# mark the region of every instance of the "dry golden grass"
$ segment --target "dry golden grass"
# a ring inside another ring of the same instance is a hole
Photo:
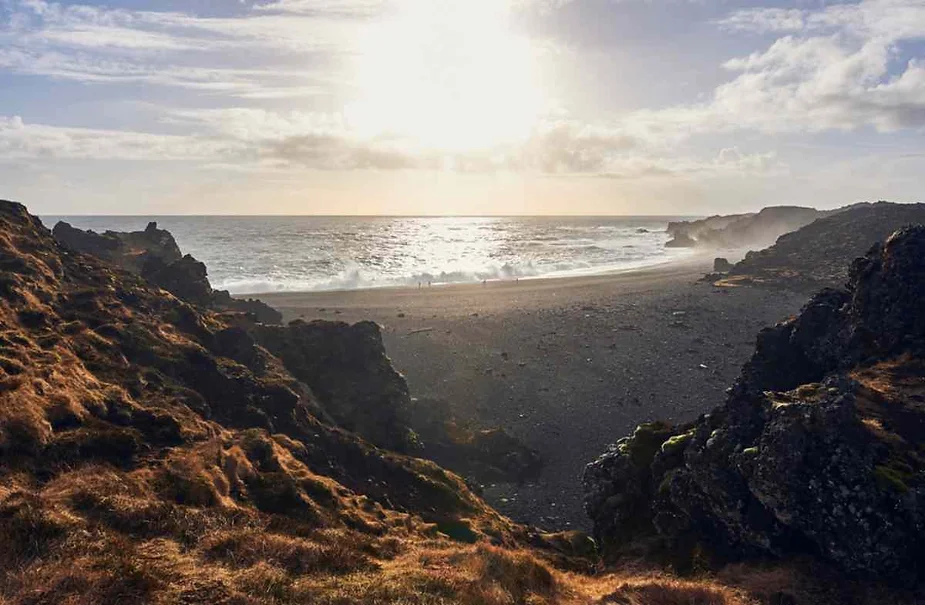
[[[797,605],[843,602],[837,590],[820,591],[798,567],[731,568],[716,578],[682,580],[645,569],[595,575],[565,571],[595,567],[588,541],[577,534],[536,536],[487,507],[455,476],[432,463],[378,450],[312,416],[309,398],[273,358],[263,373],[209,352],[209,339],[230,324],[219,315],[201,312],[85,257],[63,254],[44,231],[0,203],[0,498],[0,605],[174,605],[178,604],[267,605],[306,603],[321,605],[385,604],[408,605],[747,605],[770,602],[782,591],[795,596]],[[851,603],[902,603],[862,585],[854,590],[865,598]],[[870,415],[887,427],[900,424],[887,415]],[[911,376],[908,388],[922,388]]]

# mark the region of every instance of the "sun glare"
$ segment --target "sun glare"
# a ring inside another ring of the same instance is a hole
[[[510,27],[511,7],[506,0],[404,0],[398,12],[373,30],[362,42],[356,73],[357,99],[346,108],[351,127],[364,137],[400,137],[425,150],[440,152],[461,152],[485,149],[522,140],[529,135],[543,108],[544,102],[537,66],[537,49],[527,40],[512,32]]]

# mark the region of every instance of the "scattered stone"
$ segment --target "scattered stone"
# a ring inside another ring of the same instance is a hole
[[[680,569],[690,569],[695,561],[716,563],[758,557],[817,556],[847,574],[881,578],[902,583],[916,580],[925,550],[925,460],[920,453],[925,437],[925,411],[908,396],[917,392],[925,363],[925,225],[900,230],[852,264],[846,289],[819,291],[797,317],[760,333],[754,355],[728,395],[726,404],[692,423],[676,427],[665,423],[642,424],[631,437],[621,439],[584,471],[585,507],[594,522],[595,535],[606,557],[617,557],[628,545],[648,544],[653,555],[672,561]]]

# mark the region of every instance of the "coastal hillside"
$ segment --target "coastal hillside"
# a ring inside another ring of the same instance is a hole
[[[607,455],[616,460],[629,451],[633,466],[597,462],[588,473],[590,509],[599,541],[596,546],[581,532],[546,533],[515,523],[488,507],[455,473],[394,450],[413,447],[401,425],[370,422],[381,409],[408,396],[383,353],[375,325],[299,321],[284,328],[258,324],[249,313],[221,312],[191,304],[126,269],[64,247],[20,204],[0,201],[0,544],[0,603],[140,604],[144,603],[490,605],[590,604],[607,605],[731,605],[837,603],[904,603],[920,542],[920,460],[908,445],[918,440],[922,322],[909,305],[921,296],[923,230],[900,234],[855,269],[856,286],[849,292],[823,294],[800,318],[761,335],[758,352],[732,393],[748,430],[761,428],[764,415],[775,411],[791,421],[774,425],[784,453],[825,434],[839,456],[822,468],[809,455],[804,469],[782,454],[763,482],[771,490],[785,473],[832,485],[832,500],[800,500],[776,523],[746,514],[729,499],[723,509],[710,508],[711,494],[738,494],[739,454],[764,461],[764,444],[756,454],[733,439],[743,430],[721,411],[691,427],[637,431],[635,440]],[[665,478],[622,474],[618,469],[645,468],[651,448],[631,445],[645,441],[675,463],[669,485],[674,510],[646,498]],[[812,412],[786,399],[749,407],[762,390],[786,390],[798,383],[826,379]],[[850,395],[825,376],[834,361],[852,369],[852,380],[871,390],[863,417],[843,411]],[[670,519],[704,521],[680,526],[684,540],[655,527]],[[723,445],[700,466],[693,456],[704,441]],[[854,526],[843,520],[861,504],[873,509]],[[858,547],[835,540],[838,527],[857,535]],[[823,569],[790,558],[807,552]],[[877,572],[901,588],[884,586],[868,575]],[[826,535],[813,535],[805,528],[815,522]],[[708,515],[725,510],[726,526]],[[681,451],[691,470],[670,456]],[[831,296],[851,303],[826,307]],[[710,477],[731,482],[703,487]],[[652,522],[643,511],[665,512]]]
[[[235,321],[237,329],[223,340],[233,349],[233,357],[251,359],[254,342],[279,359],[287,371],[311,389],[336,425],[351,431],[376,446],[429,459],[460,473],[471,485],[497,480],[520,482],[536,476],[543,463],[539,455],[501,428],[477,429],[465,425],[440,402],[413,399],[404,377],[393,368],[384,348],[381,327],[364,318],[351,325],[338,321],[306,321],[298,318],[281,327],[282,314],[261,300],[232,298],[228,292],[212,290],[204,263],[182,253],[172,234],[150,222],[144,231],[106,231],[102,233],[78,229],[59,221],[51,232],[57,242],[68,249],[92,255],[107,263],[128,270],[193,305],[241,314]]]
[[[730,268],[720,285],[734,285],[746,283],[759,283],[782,286],[801,291],[812,292],[824,287],[839,287],[847,280],[849,267],[854,259],[861,256],[874,244],[885,239],[894,231],[906,225],[925,223],[925,204],[905,204],[878,202],[853,205],[809,224],[793,232],[782,235],[775,244],[764,250],[749,252],[743,260]]]
[[[667,243],[668,247],[676,248],[693,247],[724,248],[740,248],[744,247],[761,248],[772,244],[781,235],[794,231],[830,213],[812,208],[792,206],[774,206],[765,208],[756,213],[720,216],[715,216],[693,221],[670,222],[667,228],[667,233],[672,239]]]
[[[568,539],[538,535],[501,517],[473,495],[459,478],[429,462],[382,450],[334,425],[317,396],[237,326],[241,314],[219,314],[188,304],[128,272],[59,246],[48,231],[20,205],[0,202],[0,339],[0,566],[0,603],[166,603],[391,602],[407,594],[422,602],[508,602],[511,594],[545,603],[567,593],[540,555],[568,555]],[[548,546],[528,554],[523,545]]]
[[[681,580],[650,566],[589,575],[597,562],[592,543],[580,532],[546,534],[514,523],[492,510],[456,476],[432,463],[380,448],[337,425],[337,418],[358,421],[337,403],[358,402],[357,384],[378,380],[385,398],[394,377],[378,359],[379,375],[356,368],[336,380],[331,368],[345,365],[336,348],[369,340],[372,326],[357,326],[351,342],[336,321],[294,325],[295,330],[326,330],[330,350],[314,349],[328,361],[299,371],[309,378],[311,368],[324,370],[318,394],[292,375],[281,360],[254,341],[254,320],[245,313],[220,313],[185,302],[130,271],[64,247],[20,204],[0,201],[0,562],[0,604],[50,603],[98,605],[202,603],[245,604],[312,603],[338,605],[369,603],[503,605],[642,602],[746,605],[754,602],[746,589],[705,578]],[[279,333],[263,337],[286,357],[285,339]]]
[[[253,313],[258,321],[265,323],[278,323],[283,319],[280,313],[258,300],[232,298],[229,292],[213,289],[209,281],[205,264],[190,255],[184,255],[171,233],[158,227],[156,222],[150,222],[143,231],[125,232],[107,231],[101,234],[90,230],[80,230],[61,220],[53,227],[52,234],[59,243],[72,250],[88,254],[140,276],[189,303],[218,310]]]
[[[682,570],[739,561],[807,556],[830,565],[845,579],[881,578],[913,588],[921,584],[925,554],[925,313],[925,226],[901,229],[851,265],[846,287],[818,292],[797,317],[759,333],[756,351],[721,407],[689,424],[674,426],[657,422],[638,427],[633,435],[619,441],[585,471],[586,507],[595,524],[594,531],[606,558],[616,560],[629,553],[660,557]],[[863,589],[855,589],[853,599],[862,598]],[[898,602],[919,602],[920,596]]]

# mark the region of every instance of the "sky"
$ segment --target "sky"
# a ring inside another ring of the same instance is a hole
[[[0,0],[0,198],[19,200],[37,214],[474,214],[697,215],[755,210],[767,205],[792,204],[829,208],[862,200],[919,201],[925,154],[925,0],[864,0],[860,2],[705,0],[113,0],[81,3],[38,0]]]

